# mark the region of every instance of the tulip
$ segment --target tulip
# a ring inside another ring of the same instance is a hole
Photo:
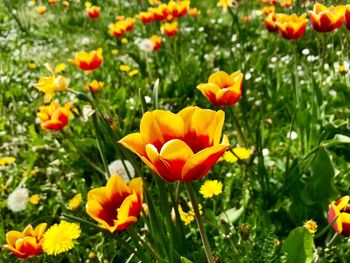
[[[201,91],[204,96],[215,106],[223,106],[232,105],[236,103],[239,99],[242,93],[242,88],[243,74],[239,71],[235,72],[230,75],[223,71],[219,71],[212,74],[208,79],[208,83],[200,84],[196,88]]]
[[[161,4],[156,8],[150,8],[149,11],[151,11],[153,14],[155,19],[159,21],[162,21],[166,19],[169,14],[168,6],[165,4]]]
[[[267,6],[263,8],[262,11],[263,15],[266,16],[267,16],[272,13],[275,13],[275,6]]]
[[[86,89],[90,91],[90,90],[94,93],[96,93],[101,89],[103,88],[104,84],[105,83],[100,81],[94,80],[91,82],[86,84],[85,87]]]
[[[336,216],[337,218],[335,221],[332,226],[336,233],[341,234],[347,237],[350,236],[350,206],[349,202],[350,198],[349,196],[345,196],[341,198],[336,202],[333,201],[329,206],[328,221],[329,223],[333,221]]]
[[[181,17],[187,14],[190,5],[190,1],[179,1],[181,2],[170,1],[168,4],[168,8],[169,12],[172,16],[176,18]]]
[[[130,181],[128,186],[119,175],[115,174],[109,178],[106,186],[93,189],[88,192],[86,211],[88,215],[98,222],[101,228],[108,230],[112,233],[116,231],[123,231],[131,225],[135,223],[142,210],[143,192],[142,178],[135,178]]]
[[[112,36],[116,37],[120,37],[124,35],[126,33],[127,29],[127,24],[122,21],[118,21],[118,22],[109,25],[109,31]]]
[[[350,7],[348,4],[346,7],[345,15],[344,19],[345,17],[345,24],[348,30],[350,30]]]
[[[185,181],[187,182],[200,179],[206,175],[212,167],[225,151],[229,148],[229,144],[220,144],[220,140],[224,119],[224,112],[204,109],[197,107],[187,107],[176,114],[161,110],[157,110],[150,112],[146,112],[141,119],[140,128],[140,132],[128,135],[118,142],[138,155],[151,170],[167,181]]]
[[[101,8],[97,6],[93,5],[95,6],[93,6],[86,8],[86,12],[87,16],[91,18],[92,19],[96,19],[100,16]]]
[[[140,12],[137,17],[142,23],[146,24],[150,23],[154,21],[154,16],[152,12]]]
[[[55,102],[52,102],[51,104],[47,106],[43,106],[39,107],[39,111],[36,116],[40,119],[42,128],[46,130],[62,130],[68,123],[69,117],[71,114],[70,109],[72,105],[72,103],[70,102],[66,103],[62,108],[59,103]]]
[[[10,231],[6,234],[6,238],[7,244],[3,246],[3,247],[11,252],[18,258],[28,258],[36,256],[43,252],[42,245],[43,240],[43,236],[45,232],[47,224],[45,223],[40,223],[33,231],[33,227],[29,224],[22,232],[16,231]]]
[[[277,31],[278,29],[276,23],[276,14],[274,13],[270,13],[264,20],[264,24],[267,30],[272,33]]]
[[[177,35],[179,28],[178,29],[178,24],[175,20],[175,22],[169,23],[165,23],[161,26],[161,30],[165,35],[169,37],[173,37]]]
[[[134,27],[135,23],[135,19],[133,18],[125,18],[127,19],[123,20],[123,22],[125,25],[127,31],[131,31]]]
[[[276,24],[279,32],[282,37],[288,40],[294,40],[298,39],[302,37],[305,31],[307,23],[306,14],[304,14],[298,17],[296,14],[289,15],[283,14],[279,14],[277,15],[276,16]]]
[[[96,69],[100,67],[103,61],[102,52],[102,48],[99,48],[99,49],[88,52],[83,51],[81,52],[77,52],[74,59],[69,61],[74,64],[81,69],[88,72]]]
[[[157,35],[153,35],[150,39],[151,43],[152,41],[153,47],[153,51],[156,51],[160,49],[162,44],[162,39],[161,37]]]
[[[321,4],[317,3],[315,3],[313,11],[308,12],[311,24],[314,29],[318,32],[322,32],[324,33],[333,31],[341,26],[344,22],[344,20],[345,6],[335,6],[337,7],[332,6],[327,8],[327,7]]]

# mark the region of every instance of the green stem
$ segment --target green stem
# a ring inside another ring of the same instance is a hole
[[[132,228],[128,228],[127,230],[130,235],[134,241],[135,242],[141,243],[143,247],[147,249],[153,257],[153,258],[157,260],[157,262],[164,262],[166,261],[162,258],[160,256],[153,248],[138,235]]]
[[[191,183],[186,183],[186,185],[190,198],[191,203],[194,211],[197,223],[200,233],[207,259],[208,262],[210,263],[214,263],[214,260],[209,243],[204,227],[203,223],[198,206],[198,204],[196,200],[194,191],[192,186]]]
[[[99,227],[95,224],[82,218],[67,214],[63,213],[61,215],[62,218],[70,219],[71,220],[85,224],[95,228],[96,229],[102,230],[99,228],[101,227]]]
[[[228,107],[230,113],[232,118],[233,124],[234,127],[237,133],[237,136],[239,144],[241,147],[245,147],[245,141],[243,133],[240,125],[237,118],[236,117],[232,108],[233,107]]]

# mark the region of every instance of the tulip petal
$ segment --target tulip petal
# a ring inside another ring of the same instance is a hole
[[[328,218],[328,223],[332,222],[334,219],[334,218],[338,216],[338,217],[335,222],[334,222],[332,226],[335,231],[339,234],[342,233],[343,230],[342,223],[340,216],[340,212],[334,202],[333,201],[330,205],[329,209]]]
[[[146,112],[143,116],[141,120],[140,127],[140,132],[142,137],[144,141],[153,144],[159,150],[165,142],[175,138],[182,138],[184,135],[184,123],[182,118],[176,114],[166,111],[156,110],[152,112]]]
[[[125,197],[126,197],[131,194],[131,192],[128,187],[124,180],[118,175],[114,173],[109,179],[106,186],[106,195],[109,201],[109,203],[113,204],[113,207],[118,208],[121,204]]]
[[[343,229],[341,233],[345,236],[347,237],[350,236],[350,214],[346,213],[341,213],[340,215],[340,219],[342,223],[342,227]]]
[[[10,232],[6,233],[6,242],[11,246],[15,246],[16,240],[17,240],[24,237],[25,236],[22,232],[16,231],[8,231]]]
[[[213,83],[206,83],[204,84],[199,84],[197,87],[197,88],[203,95],[204,96],[215,106],[221,106],[217,103],[216,94],[218,91],[219,93],[220,88],[219,86]]]
[[[138,197],[142,204],[143,200],[143,183],[142,178],[134,178],[129,182],[128,186],[130,190],[131,191],[136,193]]]
[[[210,75],[209,80],[208,78],[208,83],[213,83],[217,85],[221,88],[226,88],[232,86],[233,84],[232,78],[226,72],[222,71],[218,71]]]
[[[212,167],[222,155],[230,147],[229,145],[225,145],[219,144],[221,145],[216,145],[205,149],[193,155],[186,163],[183,169],[182,174],[182,181],[191,181],[200,179],[206,175]]]
[[[139,156],[139,157],[144,156],[146,155],[145,150],[145,144],[140,133],[132,133],[119,140],[119,143],[123,145],[125,147]]]

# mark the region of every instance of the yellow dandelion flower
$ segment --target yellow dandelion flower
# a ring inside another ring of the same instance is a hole
[[[127,65],[120,65],[119,70],[123,72],[127,72],[131,70],[131,67]]]
[[[112,55],[118,55],[119,51],[116,49],[114,49],[111,51]]]
[[[312,234],[316,233],[318,227],[317,223],[313,220],[311,219],[312,220],[305,221],[303,226],[305,227],[310,234]]]
[[[38,204],[40,200],[40,196],[37,194],[33,194],[35,195],[31,195],[29,199],[29,202],[34,205],[37,205]]]
[[[217,180],[208,180],[204,182],[204,183],[201,187],[199,193],[205,198],[211,198],[215,195],[216,196],[220,194],[222,192],[223,184]]]
[[[12,157],[2,157],[4,158],[0,158],[0,166],[3,166],[7,164],[10,164],[16,161],[16,158]]]
[[[138,74],[139,72],[140,71],[136,69],[131,71],[127,74],[130,76],[131,77]]]
[[[81,205],[82,201],[82,197],[81,193],[77,193],[79,194],[74,195],[74,197],[69,200],[68,205],[68,209],[71,210],[76,210]]]
[[[124,44],[128,43],[128,39],[127,38],[123,38],[122,37],[121,42]]]
[[[236,4],[236,1],[234,0],[219,0],[217,6],[222,7],[224,12],[227,12],[228,8],[232,7],[235,2]]]
[[[76,243],[75,239],[79,238],[81,232],[79,224],[67,222],[63,220],[58,224],[54,224],[48,229],[44,235],[43,244],[42,244],[44,252],[49,255],[57,255],[67,251],[73,248]]]
[[[195,214],[191,203],[188,203],[189,209],[189,211],[187,212],[185,212],[180,204],[178,206],[178,210],[180,217],[180,218],[184,223],[186,225],[190,224],[195,218]],[[202,213],[202,206],[200,203],[198,206],[200,213],[201,215]]]
[[[2,191],[4,192],[8,190],[8,186],[6,184],[2,184],[1,187]]]

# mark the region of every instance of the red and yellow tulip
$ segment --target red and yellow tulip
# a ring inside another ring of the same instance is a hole
[[[198,85],[197,88],[214,106],[226,106],[235,104],[239,99],[242,93],[242,88],[243,74],[239,71],[235,72],[230,75],[223,71],[219,71],[210,75],[209,80],[208,78],[208,83],[203,83]]]
[[[94,50],[90,52],[81,51],[83,52],[77,52],[74,59],[69,61],[84,71],[88,72],[96,69],[100,67],[103,61],[102,50],[102,48],[98,48],[97,50]]]
[[[2,247],[11,252],[18,258],[28,258],[36,256],[43,252],[42,246],[43,238],[47,225],[46,222],[38,225],[35,229],[29,224],[22,232],[16,231],[10,231],[6,234],[6,238],[7,244]]]
[[[176,114],[161,110],[157,110],[150,112],[146,112],[141,119],[140,128],[140,132],[128,135],[118,142],[139,156],[144,162],[152,170],[166,181],[191,181],[200,179],[205,176],[220,157],[229,147],[229,145],[220,143],[220,139],[224,120],[224,111],[214,111],[197,107],[187,107]]]
[[[348,30],[350,30],[350,5],[347,5],[346,7],[345,14],[344,19],[345,17],[345,24]]]
[[[39,107],[39,112],[38,110],[37,116],[40,120],[42,128],[46,130],[60,130],[64,128],[68,123],[71,113],[70,109],[72,105],[72,101],[67,103],[62,107],[58,102],[53,101],[50,105],[44,106]]]
[[[135,178],[130,181],[128,186],[119,175],[115,174],[109,178],[106,186],[93,189],[89,191],[87,199],[86,210],[89,216],[98,222],[101,228],[106,229],[112,233],[116,231],[120,231],[124,230],[137,221],[137,219],[141,212],[143,199],[143,184],[141,178]]]
[[[103,88],[104,84],[105,83],[100,81],[94,80],[91,82],[86,84],[85,87],[86,89],[90,91],[90,90],[94,93],[96,93],[101,89]]]
[[[96,19],[100,16],[101,10],[101,8],[97,6],[93,5],[93,6],[86,7],[86,12],[87,16],[91,18],[92,19]]]
[[[147,24],[153,22],[155,18],[154,19],[154,15],[153,12],[140,12],[137,17],[142,23]]]
[[[270,13],[264,20],[264,24],[267,30],[272,33],[277,31],[278,29],[276,23],[276,14],[274,13]]]
[[[109,32],[112,36],[117,37],[125,36],[124,35],[127,30],[127,26],[123,21],[119,21],[117,22],[113,24],[113,23],[109,25]]]
[[[314,29],[318,32],[322,32],[324,33],[333,31],[338,28],[344,23],[344,18],[346,6],[335,6],[327,7],[321,4],[317,3],[316,3],[313,10],[308,12],[311,24]]]
[[[176,22],[169,23],[165,23],[161,26],[161,30],[165,35],[169,37],[173,37],[177,34],[179,29],[178,26],[178,22],[174,21]]]
[[[153,35],[150,39],[153,44],[153,51],[156,51],[160,49],[162,44],[162,39],[161,37],[157,35]]]
[[[335,221],[332,226],[335,231],[339,234],[341,234],[347,237],[350,236],[350,206],[349,202],[350,198],[349,196],[345,196],[341,198],[336,202],[333,201],[329,206],[328,221],[329,223],[334,220],[335,216],[337,218]]]
[[[306,14],[300,15],[302,16],[298,16],[295,14],[290,15],[284,14],[276,14],[276,24],[279,32],[282,37],[288,40],[294,40],[298,39],[302,37],[305,31],[307,23]]]

